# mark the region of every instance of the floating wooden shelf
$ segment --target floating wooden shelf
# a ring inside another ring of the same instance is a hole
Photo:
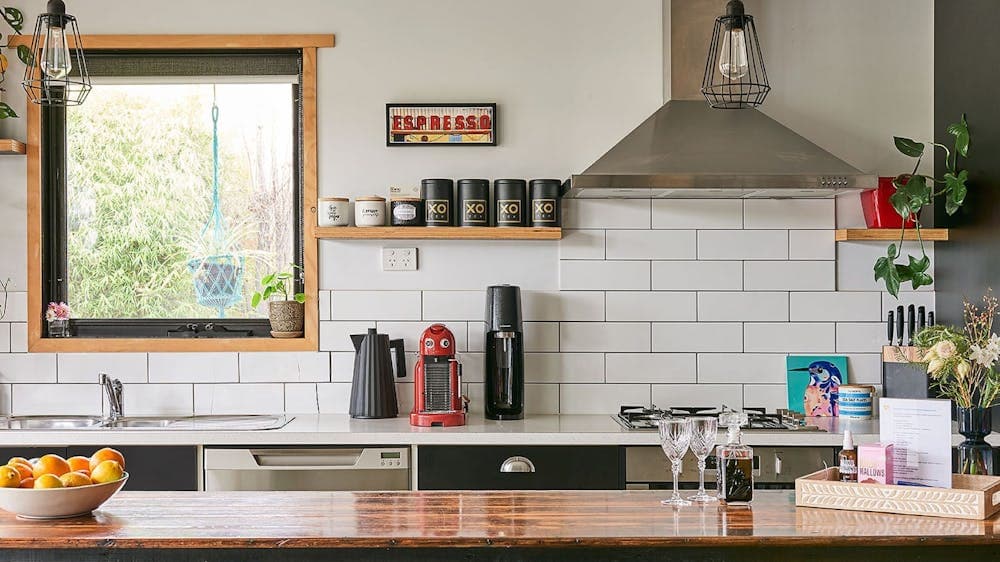
[[[456,240],[559,240],[562,236],[562,229],[557,227],[324,227],[315,229],[315,237],[321,239],[433,239]]]
[[[839,229],[835,231],[835,240],[839,242],[842,241],[898,241],[900,233],[898,229]],[[925,241],[945,241],[949,240],[949,229],[922,228],[921,231],[921,238]],[[904,240],[917,241],[916,231],[912,229],[906,229]]]
[[[26,153],[26,145],[19,141],[11,139],[0,139],[0,155],[22,155]]]

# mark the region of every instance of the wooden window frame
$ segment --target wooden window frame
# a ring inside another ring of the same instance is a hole
[[[166,50],[228,49],[239,50],[268,49],[302,49],[302,82],[301,86],[303,121],[301,158],[302,162],[303,267],[306,300],[304,337],[292,339],[256,338],[42,338],[45,325],[42,316],[42,226],[41,113],[39,105],[29,103],[26,116],[27,134],[27,210],[28,352],[213,352],[254,351],[317,351],[319,340],[318,276],[318,248],[315,215],[318,193],[317,110],[317,49],[334,47],[335,39],[332,35],[91,35],[80,38],[88,49]],[[30,37],[20,36],[11,39],[11,45],[30,44]]]

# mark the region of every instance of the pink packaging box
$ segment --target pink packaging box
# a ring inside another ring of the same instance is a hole
[[[870,443],[858,446],[858,483],[894,484],[893,469],[893,444]]]

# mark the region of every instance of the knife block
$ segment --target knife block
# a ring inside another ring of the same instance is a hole
[[[889,398],[900,398],[925,399],[934,397],[930,387],[929,375],[923,365],[909,363],[920,358],[921,352],[920,348],[909,346],[884,346],[882,357],[882,396]]]

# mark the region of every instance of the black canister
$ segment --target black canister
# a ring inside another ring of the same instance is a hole
[[[453,226],[453,209],[454,182],[450,179],[423,179],[421,185],[421,197],[424,201],[425,219],[426,226]]]
[[[490,226],[489,180],[481,179],[461,179],[457,181],[458,200],[457,198],[458,218],[457,225],[465,227],[472,226]]]
[[[527,191],[527,184],[525,180],[515,179],[499,179],[494,181],[494,214],[497,227],[517,227],[526,225]]]
[[[423,207],[423,201],[419,198],[395,198],[390,201],[390,224],[393,226],[422,226],[424,218]]]
[[[536,227],[559,227],[561,223],[561,213],[560,190],[562,181],[553,179],[532,179],[530,183],[530,198],[531,202],[530,219],[530,225]]]

